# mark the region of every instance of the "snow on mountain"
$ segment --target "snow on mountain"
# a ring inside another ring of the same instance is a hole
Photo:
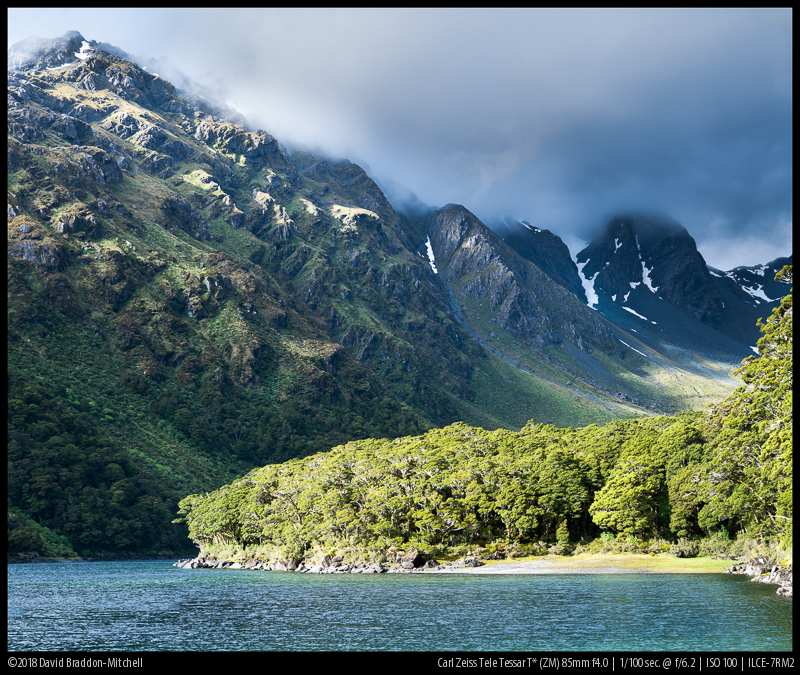
[[[643,356],[647,357],[647,355],[639,350],[633,347],[621,339],[620,342],[630,349],[642,355]]]
[[[769,302],[772,300],[763,292],[763,285],[749,286],[739,282],[741,289],[750,295],[758,302],[764,301],[765,302]],[[726,275],[735,281],[738,281],[730,272]]]
[[[783,289],[776,285],[773,280],[775,274],[782,267],[784,259],[770,263],[751,266],[741,266],[728,271],[724,271],[708,266],[710,274],[721,279],[727,278],[751,298],[751,302],[756,305],[761,305],[772,302],[782,297]]]
[[[642,255],[641,250],[639,243],[638,235],[635,236],[639,258],[641,262],[642,268],[642,273],[643,281],[648,288],[655,294],[659,287],[654,287],[651,281],[650,276],[652,269],[647,267]]]
[[[88,52],[92,49],[89,44],[86,40],[83,40],[80,51],[75,52],[75,57],[82,60],[85,60],[90,57]]]
[[[429,263],[434,273],[438,275],[438,270],[435,264],[435,259],[430,239],[430,235],[427,238],[426,244]]]
[[[594,288],[594,281],[599,272],[594,274],[591,278],[587,278],[583,273],[583,269],[589,261],[589,260],[582,263],[576,263],[580,279],[587,297],[587,305],[591,308],[596,310],[599,303],[599,298]]]
[[[622,309],[623,309],[646,321],[648,321],[653,324],[657,325],[655,321],[653,321],[642,315],[638,313],[632,309],[628,307],[623,306]]]

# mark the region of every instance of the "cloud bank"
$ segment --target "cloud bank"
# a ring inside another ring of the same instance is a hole
[[[790,9],[234,9],[58,9],[9,10],[9,45],[30,35],[52,38],[72,29],[140,56],[167,56],[192,78],[216,90],[255,123],[287,143],[305,144],[367,165],[392,199],[408,190],[429,205],[462,204],[485,220],[508,214],[568,238],[585,238],[615,212],[630,210],[658,211],[676,218],[692,233],[708,263],[722,269],[760,263],[791,252],[792,38]]]

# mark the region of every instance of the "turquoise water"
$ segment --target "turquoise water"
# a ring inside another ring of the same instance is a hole
[[[164,561],[8,565],[8,650],[87,651],[317,651],[449,651],[779,651],[792,649],[792,601],[775,595],[776,586],[752,583],[745,576],[708,574],[503,575],[321,575],[233,570],[182,570]]]

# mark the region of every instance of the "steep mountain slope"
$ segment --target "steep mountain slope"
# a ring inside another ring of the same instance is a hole
[[[786,265],[792,265],[792,256],[779,258],[766,264],[750,267],[738,267],[725,273],[709,266],[713,282],[723,302],[723,318],[719,328],[720,332],[731,336],[748,345],[755,351],[755,346],[759,336],[753,328],[758,319],[766,317],[781,299],[782,285],[774,280],[775,275]]]
[[[490,224],[490,228],[501,236],[506,244],[519,255],[537,266],[555,281],[569,290],[585,303],[587,299],[577,268],[571,257],[569,249],[559,237],[548,230],[535,227],[526,222],[507,218]]]
[[[398,248],[391,224],[374,226],[378,215],[358,206],[347,194],[316,198],[323,187],[302,177],[275,139],[262,131],[248,132],[212,114],[209,104],[179,95],[171,85],[122,58],[92,49],[79,35],[41,45],[34,59],[9,72],[8,205],[8,323],[9,391],[22,400],[57,399],[70,415],[87,415],[107,442],[119,442],[147,476],[169,485],[173,501],[188,489],[207,489],[252,466],[325,449],[353,437],[409,433],[433,426],[441,415],[454,420],[446,399],[469,387],[459,367],[420,368],[412,347],[376,328],[387,317],[407,313],[409,333],[428,329],[426,347],[468,362],[452,344],[460,335],[439,326],[444,316],[421,307],[416,317],[405,311],[406,285],[424,283],[427,265],[417,264],[420,280],[395,256]],[[44,448],[66,443],[74,433],[57,425],[44,427],[36,439],[28,439],[24,414],[11,433],[22,433],[12,465],[18,490],[13,501],[28,514],[36,511],[34,484],[46,480],[64,493],[72,462]],[[119,550],[127,540],[100,529],[91,541],[81,540],[83,550]],[[347,296],[362,292],[361,271],[376,278],[370,286],[370,306],[353,307]],[[122,475],[102,488],[111,496],[129,476]],[[322,287],[337,299],[321,308],[316,307]],[[435,386],[447,387],[447,396],[432,390],[430,373]],[[131,500],[146,495],[132,488]],[[368,256],[375,268],[361,263]]]
[[[631,213],[611,219],[601,233],[585,248],[576,255],[577,266],[591,306],[617,324],[651,336],[653,345],[673,345],[720,362],[736,362],[747,355],[758,339],[757,319],[767,317],[780,300],[780,284],[765,281],[765,272],[772,277],[786,264],[791,264],[791,256],[753,269],[741,268],[727,274],[708,267],[696,247],[694,240],[680,224],[667,218]],[[766,286],[773,295],[769,298],[761,288]]]
[[[581,276],[587,281],[591,280],[594,294],[598,296],[595,305],[605,304],[609,300],[624,306],[632,292],[638,289],[657,296],[672,306],[714,328],[720,325],[722,318],[722,303],[706,265],[688,232],[676,222],[650,216],[623,216],[611,220],[603,233],[576,255]]]
[[[568,336],[578,348],[591,353],[592,349],[583,340],[592,341],[606,352],[612,353],[620,348],[604,324],[594,313],[587,312],[575,296],[558,285],[538,266],[527,261],[462,206],[450,205],[427,214],[427,227],[434,256],[443,278],[456,289],[456,296],[463,301],[488,299],[488,312],[496,317],[497,324],[515,337],[526,342],[533,350],[560,343]],[[574,326],[579,316],[586,324]]]
[[[454,314],[471,335],[496,355],[569,396],[575,408],[586,400],[595,405],[631,404],[653,410],[679,410],[722,397],[736,385],[730,374],[742,357],[741,346],[728,340],[721,354],[698,358],[671,340],[675,321],[668,322],[670,339],[665,349],[663,334],[648,342],[638,325],[641,319],[625,312],[597,312],[566,288],[576,285],[562,280],[578,277],[578,268],[568,257],[568,249],[554,237],[520,222],[516,230],[506,224],[502,239],[461,206],[452,205],[429,211],[424,220],[433,261],[448,289]],[[549,273],[530,261],[539,254],[531,250],[530,237],[552,253],[550,261],[540,260]],[[666,310],[679,316],[690,333],[703,325],[667,305]],[[725,337],[709,328],[713,341]],[[556,280],[553,269],[562,271]]]

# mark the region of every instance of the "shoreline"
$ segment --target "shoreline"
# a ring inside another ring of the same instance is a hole
[[[574,556],[560,556],[550,555],[529,558],[494,560],[483,560],[472,558],[441,562],[431,561],[421,564],[421,559],[414,555],[395,563],[385,564],[364,562],[349,564],[337,559],[327,558],[319,565],[281,561],[270,563],[253,560],[225,560],[199,555],[194,558],[181,559],[172,566],[187,569],[237,569],[255,571],[288,571],[317,574],[390,573],[522,575],[583,574],[742,574],[751,577],[751,581],[773,584],[778,586],[776,594],[792,598],[792,566],[765,565],[735,559],[710,557],[680,558],[671,554],[602,553],[598,554],[582,553]],[[89,558],[25,558],[9,559],[7,564],[43,564],[50,563],[152,560],[174,560],[174,553],[148,556],[124,556]]]
[[[740,574],[749,576],[751,581],[777,585],[776,594],[789,598],[793,597],[793,576],[791,566],[784,568],[777,565],[766,566],[728,559],[704,558],[679,558],[666,554],[651,556],[644,554],[581,554],[571,557],[547,556],[542,560],[490,562],[479,568],[463,568],[443,570],[429,570],[433,573],[489,574],[622,574],[629,573],[642,574],[709,573]]]
[[[668,554],[659,554],[652,556],[645,554],[607,553],[605,554],[580,554],[576,556],[546,556],[536,559],[489,561],[481,568],[461,568],[441,571],[448,572],[474,574],[619,574],[627,573],[650,574],[683,573],[724,573],[736,560],[707,558],[681,558]]]
[[[529,558],[494,560],[484,560],[473,557],[441,562],[433,560],[424,561],[416,552],[390,563],[372,563],[365,561],[346,563],[341,557],[335,558],[327,557],[318,563],[307,561],[280,561],[268,562],[263,560],[245,559],[224,560],[211,556],[200,555],[195,558],[180,560],[173,566],[188,569],[239,569],[257,571],[290,571],[304,573],[409,573],[442,574],[454,573],[467,574],[619,574],[630,573],[647,574],[670,573],[725,573],[736,560],[711,558],[682,558],[669,554],[650,555],[625,553],[581,554],[574,556],[557,556],[551,555]]]
[[[485,561],[474,557],[441,563],[434,560],[423,561],[416,550],[395,562],[388,564],[366,562],[345,563],[341,557],[334,558],[327,556],[319,563],[303,561],[281,561],[269,562],[251,559],[231,561],[201,555],[193,559],[181,559],[172,566],[184,569],[229,569],[259,571],[287,571],[308,574],[377,574],[385,573],[418,574],[464,574],[515,575],[596,574],[747,574],[753,581],[777,585],[776,594],[792,598],[792,565],[767,567],[725,557],[680,558],[671,554],[641,554],[629,553],[579,554],[575,556],[547,556],[531,559]]]

